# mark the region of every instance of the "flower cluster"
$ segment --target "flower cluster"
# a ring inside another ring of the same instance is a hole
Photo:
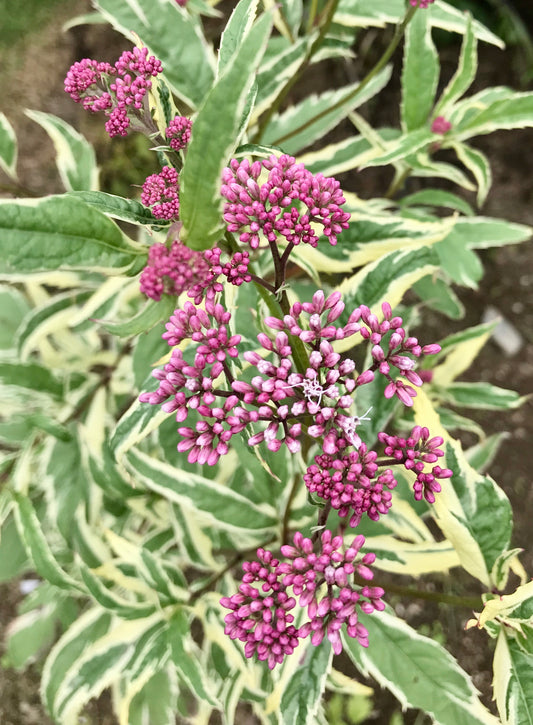
[[[284,318],[267,317],[264,322],[272,334],[260,333],[256,338],[264,352],[246,351],[242,356],[257,372],[249,380],[235,379],[228,369],[223,368],[229,389],[217,388],[216,395],[225,399],[223,408],[216,407],[216,415],[208,403],[196,409],[205,419],[217,418],[217,434],[224,432],[224,443],[248,425],[261,429],[248,438],[249,446],[265,442],[269,450],[276,451],[284,444],[293,454],[301,449],[301,438],[304,434],[321,442],[323,453],[339,459],[350,447],[356,450],[362,445],[357,429],[366,418],[354,413],[354,394],[357,388],[372,381],[377,370],[390,381],[384,392],[388,398],[395,393],[408,406],[416,392],[401,380],[390,377],[392,365],[413,384],[423,384],[414,370],[415,362],[408,354],[418,358],[419,354],[436,352],[440,346],[421,347],[415,338],[407,337],[399,317],[391,318],[390,306],[383,304],[384,318],[382,323],[364,306],[353,311],[342,325],[337,323],[345,308],[340,293],[335,291],[327,298],[319,289],[310,302],[295,303]],[[219,304],[214,305],[209,289],[206,295],[206,312],[188,302],[183,310],[176,310],[163,336],[171,346],[188,339],[200,344],[195,358],[202,361],[206,344],[219,361],[225,359],[224,345],[231,339],[232,356],[236,356],[239,336],[230,336],[227,327],[231,316]],[[346,338],[357,333],[373,343],[372,353],[374,361],[371,367],[360,374],[356,373],[354,361],[334,352],[332,341]],[[178,429],[187,439],[187,445],[180,441],[181,450],[192,449],[189,460],[219,460],[209,452],[217,449],[219,440],[213,435],[196,435],[205,432],[205,424],[214,433],[213,424],[202,422],[202,429]],[[141,399],[156,405],[171,396],[182,399],[173,376],[171,387],[167,383],[165,374],[155,376],[161,381],[158,394],[145,394]],[[308,366],[302,373],[295,369],[291,339],[297,337],[308,351]],[[365,511],[384,511],[388,493],[382,490],[379,508],[365,503],[359,494],[354,516]],[[373,492],[376,497],[380,486],[392,487],[394,483],[381,475]],[[224,265],[226,278],[231,279],[233,270],[245,265],[240,256],[238,266]],[[216,273],[219,254],[212,249],[209,259]],[[202,282],[188,291],[191,296],[202,295]],[[382,338],[390,333],[390,338],[384,351]],[[200,328],[190,323],[189,318],[201,320]],[[242,270],[236,272],[235,285],[241,281]],[[207,343],[201,327],[209,328]],[[205,448],[201,455],[197,447]],[[231,411],[230,400],[236,408]],[[208,274],[206,284],[211,285]],[[215,316],[210,310],[218,310]],[[169,376],[175,372],[169,368]]]
[[[186,147],[190,140],[192,123],[187,117],[180,116],[176,116],[170,123],[165,132],[166,138],[171,148],[177,151],[181,150]]]
[[[389,435],[383,432],[378,434],[379,441],[385,445],[385,454],[391,457],[391,462],[403,464],[406,469],[414,471],[417,475],[413,488],[415,493],[415,499],[420,500],[424,497],[430,504],[435,502],[435,493],[441,492],[441,487],[437,480],[449,478],[454,474],[450,469],[443,469],[437,465],[432,467],[429,472],[426,468],[426,464],[432,464],[445,454],[439,447],[444,443],[442,436],[430,438],[429,430],[425,427],[415,426],[407,439]]]
[[[283,545],[280,550],[286,561],[281,562],[270,553],[261,548],[257,551],[258,561],[243,563],[244,575],[237,594],[221,599],[221,605],[231,611],[225,618],[225,632],[232,638],[245,642],[245,655],[249,658],[255,655],[272,669],[294,650],[300,640],[310,635],[312,644],[318,646],[326,636],[337,655],[343,650],[340,634],[344,627],[348,636],[356,639],[364,647],[368,647],[368,631],[358,620],[358,610],[367,614],[384,609],[383,589],[354,582],[372,581],[373,574],[370,568],[376,557],[370,553],[359,556],[365,540],[363,536],[356,536],[351,544],[345,549],[342,536],[333,536],[330,530],[325,530],[316,542],[296,532],[292,545]],[[307,610],[308,621],[296,629],[294,615],[290,613],[296,606],[296,596],[300,607]]]
[[[224,206],[224,217],[229,232],[239,232],[241,242],[249,244],[252,249],[258,249],[260,242],[260,233],[271,244],[276,243],[279,234],[293,245],[307,243],[316,248],[319,237],[314,229],[318,225],[322,227],[321,233],[327,236],[331,244],[336,244],[338,234],[347,227],[350,215],[339,208],[345,203],[338,180],[318,174],[314,175],[292,157],[285,155],[278,157],[272,155],[267,159],[250,164],[247,160],[232,160],[229,167],[223,170],[221,194],[227,200]],[[264,170],[268,172],[267,178],[259,184],[259,177]]]
[[[74,101],[82,104],[85,110],[93,112],[104,111],[108,117],[105,128],[111,137],[127,135],[131,122],[132,114],[139,117],[145,108],[145,97],[152,84],[151,78],[157,76],[162,70],[161,62],[153,56],[149,56],[147,48],[134,47],[132,51],[125,51],[113,66],[109,64],[90,59],[85,59],[72,65],[65,79],[64,88]]]
[[[434,0],[409,0],[410,4],[415,7],[419,7],[422,9],[426,9],[430,4],[434,2]]]
[[[140,289],[143,294],[157,301],[161,299],[164,293],[177,296],[193,287],[204,279],[209,268],[208,264],[201,253],[190,249],[180,242],[174,241],[169,249],[164,244],[158,243],[152,245],[149,251],[148,262],[140,277]]]
[[[446,119],[442,116],[437,116],[433,121],[431,125],[431,132],[436,134],[443,135],[452,129],[452,124]]]
[[[203,299],[213,300],[216,294],[224,289],[219,279],[223,276],[228,283],[237,286],[251,281],[251,276],[248,272],[249,257],[247,252],[237,252],[225,262],[221,261],[222,250],[216,247],[202,252],[192,250],[176,239],[169,248],[165,244],[157,243],[151,246],[148,256],[148,262],[140,276],[140,289],[143,294],[157,301],[165,294],[177,296],[186,291],[196,305],[200,305]],[[157,182],[147,189],[147,201],[155,186],[157,195]]]
[[[388,303],[382,303],[383,321],[380,323],[376,315],[372,313],[368,307],[362,305],[358,308],[360,313],[362,323],[359,333],[373,345],[371,352],[374,363],[371,370],[378,370],[390,381],[384,392],[385,398],[390,398],[396,395],[405,406],[412,406],[412,398],[416,397],[416,391],[410,385],[421,386],[423,381],[419,374],[415,371],[416,363],[414,359],[424,355],[437,354],[441,349],[438,344],[432,344],[422,347],[415,337],[407,337],[401,316],[392,318],[392,310]],[[393,379],[390,374],[392,366],[399,371],[400,377]],[[403,378],[412,385],[405,384]],[[386,335],[387,345],[384,339]]]
[[[175,168],[165,165],[160,173],[148,176],[142,186],[141,202],[144,206],[151,207],[152,213],[157,219],[176,220],[179,218],[179,192],[178,173]]]
[[[315,463],[309,466],[304,476],[304,481],[310,493],[314,493],[324,500],[329,502],[341,518],[350,515],[349,526],[356,527],[365,513],[372,520],[377,521],[381,515],[386,514],[392,503],[390,491],[398,484],[389,468],[378,475],[377,452],[368,450],[363,442],[358,449],[345,455],[336,457],[325,454],[315,456]]]

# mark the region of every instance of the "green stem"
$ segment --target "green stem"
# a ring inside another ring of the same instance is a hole
[[[289,539],[290,517],[291,519],[292,506],[301,478],[300,473],[295,474],[293,482],[286,504],[283,517],[282,526],[282,537],[281,535],[282,544],[287,544]]]
[[[410,175],[412,171],[411,167],[407,166],[407,167],[400,171],[396,171],[393,179],[386,193],[384,198],[389,199],[393,199],[399,191],[401,191],[406,181]]]
[[[407,26],[417,9],[417,6],[410,6],[402,22],[396,28],[392,39],[379,61],[354,90],[348,96],[343,98],[336,103],[322,111],[301,125],[286,134],[271,142],[274,145],[279,145],[288,139],[298,134],[322,118],[343,105],[358,95],[383,68],[387,63],[396,49],[404,33]],[[271,109],[272,113],[277,109]]]
[[[325,19],[315,40],[310,46],[299,68],[280,91],[272,103],[269,109],[264,115],[253,138],[253,143],[259,143],[267,127],[275,113],[278,111],[291,89],[300,78],[309,65],[313,56],[320,47],[329,28],[333,19],[339,0],[330,0]]]
[[[307,22],[306,28],[307,34],[310,34],[313,28],[315,21],[317,13],[318,7],[318,0],[311,0],[311,5]]]
[[[268,546],[276,540],[276,537],[271,537],[260,544],[238,552],[221,570],[213,574],[205,583],[201,588],[193,592],[189,600],[189,605],[191,605],[204,594],[208,591],[228,572],[243,560],[249,554],[255,554],[258,548],[264,548]]]
[[[445,594],[436,592],[422,591],[412,587],[392,584],[390,583],[384,584],[380,583],[374,578],[370,585],[373,586],[380,586],[385,590],[387,594],[396,594],[402,596],[436,602],[453,606],[476,610],[483,606],[481,597],[458,596],[450,594]],[[369,582],[359,577],[353,576],[356,582],[364,586],[368,586]]]

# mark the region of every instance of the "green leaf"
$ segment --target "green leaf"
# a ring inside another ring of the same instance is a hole
[[[8,176],[15,180],[17,177],[16,171],[17,157],[17,139],[13,128],[4,113],[0,112],[0,166]]]
[[[98,171],[95,154],[93,147],[82,135],[66,122],[54,115],[38,111],[26,110],[26,115],[41,126],[50,137],[54,145],[56,153],[56,163],[62,183],[67,191],[88,191],[98,187]]]
[[[281,697],[280,710],[282,716],[281,721],[284,725],[298,725],[313,722],[318,710],[325,689],[327,676],[330,669],[333,654],[330,643],[326,639],[317,647],[308,642],[305,655],[300,661],[298,668],[288,682]]]
[[[71,192],[70,196],[80,199],[93,208],[110,217],[135,224],[142,224],[162,227],[169,223],[165,220],[156,219],[148,208],[144,207],[140,202],[104,192],[98,191],[81,191],[77,192]]]
[[[283,18],[292,36],[292,40],[296,38],[302,21],[303,13],[303,0],[281,0],[279,4],[280,7],[283,12]]]
[[[221,484],[198,475],[174,468],[132,448],[125,456],[125,463],[136,480],[148,489],[175,503],[183,503],[187,506],[192,506],[210,519],[212,524],[224,529],[249,531],[268,530],[277,525],[278,521],[275,511],[267,504],[260,506],[253,504],[246,498]]]
[[[529,396],[521,396],[515,391],[506,389],[484,382],[475,382],[473,383],[452,383],[447,385],[441,392],[443,399],[450,403],[459,407],[468,407],[486,410],[509,410],[518,408],[526,402]]]
[[[294,43],[283,45],[276,54],[267,56],[268,50],[275,46],[272,38],[270,42],[257,75],[258,92],[252,118],[255,122],[261,114],[268,110],[274,100],[287,83],[299,69],[306,56],[311,40],[309,36],[297,39]]]
[[[77,722],[77,716],[84,705],[93,697],[98,695],[106,688],[118,680],[126,669],[135,661],[138,652],[144,645],[143,636],[151,636],[161,628],[161,613],[140,620],[118,622],[111,631],[89,644],[66,672],[62,681],[56,691],[51,714],[59,722],[72,723]]]
[[[434,248],[439,257],[442,270],[450,277],[453,282],[475,289],[483,274],[483,269],[480,261],[477,255],[468,247],[468,241],[462,233],[460,229],[456,230],[455,225],[452,231],[443,240],[436,243]]]
[[[474,216],[474,211],[469,203],[454,193],[438,189],[425,189],[403,197],[399,200],[399,204],[402,208],[415,206],[446,207],[458,211],[467,216]]]
[[[176,297],[169,295],[164,295],[160,301],[148,300],[142,309],[133,317],[128,320],[115,322],[103,320],[99,321],[106,330],[112,334],[121,337],[130,337],[148,332],[159,323],[167,320],[173,312],[177,303]]]
[[[4,285],[0,285],[0,351],[15,350],[16,331],[25,315],[29,311],[30,307],[24,296],[15,288]]]
[[[63,396],[64,387],[62,381],[56,377],[52,371],[48,368],[35,363],[22,363],[0,362],[0,384],[4,386],[14,387],[36,392],[40,394],[50,395],[54,398],[59,399]]]
[[[506,431],[489,436],[479,443],[469,448],[465,452],[466,458],[471,466],[480,472],[486,471],[495,458],[502,444],[510,436]]]
[[[463,305],[450,286],[441,278],[427,275],[413,285],[413,290],[428,307],[444,314],[451,319],[461,319],[464,315],[465,311]]]
[[[108,632],[112,622],[111,614],[95,607],[83,613],[69,628],[54,646],[47,659],[43,671],[41,685],[41,690],[43,701],[50,713],[54,713],[54,703],[57,692],[64,680],[65,675],[74,663],[90,645]]]
[[[194,129],[180,177],[180,216],[183,223],[182,240],[192,249],[205,249],[210,247],[222,232],[222,198],[220,194],[221,174],[237,144],[237,136],[248,95],[254,81],[255,72],[259,64],[270,33],[272,22],[270,14],[264,14],[253,26],[209,93],[194,123]]]
[[[100,606],[125,620],[136,620],[146,618],[153,614],[156,608],[155,603],[140,602],[130,601],[117,594],[104,584],[102,579],[93,574],[87,566],[80,562],[79,564],[81,576],[90,594]]]
[[[29,498],[21,494],[14,492],[15,506],[15,516],[20,535],[35,568],[39,575],[57,587],[71,591],[82,590],[84,588],[63,570],[54,556],[45,537],[39,520]]]
[[[321,138],[351,112],[378,93],[390,80],[392,69],[390,64],[376,74],[368,84],[360,89],[360,84],[354,84],[337,90],[327,91],[319,95],[313,94],[281,114],[273,118],[266,128],[262,139],[264,143],[279,145],[283,148],[284,152],[293,155]]]
[[[161,669],[154,674],[137,694],[132,699],[128,714],[128,725],[144,725],[148,723],[152,725],[175,725],[177,705],[176,700],[176,687],[172,680],[177,678],[169,678],[168,665],[166,670]]]
[[[469,249],[485,249],[519,243],[530,239],[533,232],[532,227],[489,217],[477,216],[470,219],[458,219],[454,226],[454,233],[463,238]]]
[[[177,3],[164,0],[96,0],[93,4],[96,8],[118,31],[134,43],[138,42],[134,31],[162,63],[166,79],[180,98],[193,108],[197,107],[205,97],[212,85],[214,77],[214,59],[212,51],[202,32],[200,23],[194,15],[179,7]]]
[[[65,195],[13,202],[9,200],[0,200],[0,276],[20,278],[24,275],[46,271],[65,270],[100,271],[111,275],[127,273],[135,268],[139,255],[144,255],[145,251],[131,244],[117,226],[106,217],[80,200]]]
[[[468,89],[472,83],[475,77],[477,69],[477,41],[473,29],[471,15],[467,15],[467,21],[466,32],[463,39],[458,67],[456,72],[444,90],[435,108],[433,117],[441,115],[446,116],[449,109]]]
[[[437,523],[444,535],[453,545],[464,568],[473,576],[477,578],[489,589],[495,585],[490,576],[495,562],[508,549],[512,531],[512,510],[508,499],[505,494],[490,477],[479,474],[470,466],[458,441],[452,440],[443,428],[432,404],[423,389],[419,389],[413,401],[413,408],[416,424],[428,427],[433,436],[441,436],[445,442],[445,461],[440,464],[452,470],[452,477],[442,482],[441,489],[431,509]]]
[[[78,291],[80,290],[70,291],[53,295],[43,304],[32,309],[25,317],[18,330],[16,340],[21,359],[27,359],[29,353],[35,349],[43,337],[65,326],[65,314],[71,311],[73,317],[76,312],[76,306],[88,300],[92,293],[90,290]]]
[[[505,629],[502,625],[499,633],[494,658],[493,668],[494,672],[493,685],[496,703],[503,725],[530,725],[533,721],[533,655],[531,651],[531,642],[529,651],[521,647],[518,641],[506,633]]]
[[[217,75],[220,76],[227,66],[232,56],[237,52],[251,28],[256,15],[258,4],[258,0],[240,0],[234,9],[221,36],[218,54],[218,62]]]
[[[384,301],[388,301],[393,308],[400,302],[404,294],[416,282],[436,269],[437,257],[432,247],[422,247],[406,251],[402,250],[389,253],[372,263],[367,265],[358,273],[352,277],[346,279],[338,288],[342,294],[346,307],[344,315],[348,316],[349,312],[362,304],[376,308]],[[346,350],[353,345],[352,338],[346,338]]]
[[[183,609],[178,609],[168,623],[168,638],[171,650],[171,657],[180,679],[199,701],[206,702],[216,708],[219,703],[212,693],[213,685],[209,682],[205,671],[193,651],[193,642],[191,636],[190,619]]]
[[[17,617],[9,624],[6,630],[6,655],[7,661],[4,666],[13,667],[17,669],[21,669],[36,657],[41,650],[52,642],[55,636],[57,624],[57,603],[51,602]]]
[[[491,186],[492,180],[492,174],[489,161],[483,153],[470,147],[463,143],[455,143],[451,145],[455,151],[459,159],[473,175],[476,180],[478,188],[477,199],[477,204],[480,208],[484,203]]]
[[[528,128],[533,126],[533,92],[515,93],[510,91],[507,98],[496,100],[479,113],[470,118],[464,123],[459,124],[454,134],[455,139],[464,140],[479,135],[490,133],[497,130],[521,128]]]
[[[19,533],[12,513],[10,513],[5,520],[1,521],[0,554],[0,584],[18,576],[30,567],[30,563]]]
[[[427,147],[434,139],[434,135],[428,127],[423,127],[402,135],[397,139],[389,142],[385,144],[383,150],[376,150],[369,152],[369,158],[364,160],[362,166],[363,168],[390,164],[402,160],[418,151]]]
[[[48,513],[52,518],[56,527],[67,543],[71,543],[73,520],[77,505],[88,492],[88,483],[82,463],[81,454],[78,441],[75,437],[68,441],[56,440],[48,444],[43,462],[46,466],[44,471],[43,488],[50,488],[50,500],[48,508]]]
[[[359,621],[368,630],[370,646],[366,649],[361,647],[357,641],[343,634],[344,648],[358,669],[366,676],[370,675],[382,686],[390,690],[398,699],[404,708],[408,707],[420,709],[429,714],[440,725],[497,725],[497,720],[482,706],[470,677],[462,670],[452,656],[438,642],[419,634],[408,625],[388,612],[384,611],[358,615]]]
[[[402,75],[402,99],[401,106],[402,128],[408,132],[416,129],[427,124],[433,106],[439,75],[439,63],[438,54],[432,40],[429,14],[417,12],[407,27],[405,36],[404,55]]]

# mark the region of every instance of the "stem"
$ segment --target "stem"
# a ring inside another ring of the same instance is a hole
[[[354,90],[350,94],[331,106],[325,109],[301,125],[286,134],[271,142],[274,145],[279,145],[288,139],[298,134],[323,117],[327,115],[358,95],[383,68],[389,60],[396,49],[404,33],[405,29],[412,18],[417,9],[417,6],[410,6],[402,22],[396,28],[392,39],[379,61]],[[276,109],[271,108],[270,117]]]
[[[315,23],[318,7],[318,0],[311,0],[311,5],[307,22],[306,28],[307,34],[310,34]]]
[[[300,474],[295,474],[292,486],[286,504],[282,524],[282,544],[287,544],[289,536],[289,528],[292,505],[294,499],[301,479]]]
[[[412,170],[411,167],[408,166],[400,172],[397,171],[386,193],[384,198],[389,199],[393,199],[396,195],[403,187],[406,181],[410,175]]]
[[[317,522],[317,529],[313,533],[311,537],[312,543],[316,542],[320,535],[322,530],[325,526],[327,522],[328,517],[332,507],[329,499],[325,506],[320,510]]]
[[[253,143],[259,143],[267,127],[275,113],[277,112],[290,91],[300,78],[309,65],[313,56],[320,47],[329,28],[333,19],[339,0],[330,0],[326,17],[320,29],[318,36],[309,48],[299,68],[280,91],[267,112],[264,115],[253,138]]]
[[[191,605],[204,594],[208,591],[229,571],[248,555],[248,554],[256,552],[258,548],[264,548],[268,546],[276,540],[276,537],[271,537],[258,546],[253,546],[239,552],[230,560],[228,564],[219,571],[212,575],[201,588],[191,594],[189,601],[189,605]]]
[[[381,584],[374,579],[370,582],[354,574],[354,581],[363,586],[381,586],[387,593],[391,593],[403,596],[431,601],[469,609],[478,609],[483,605],[480,597],[459,596],[450,594],[443,594],[435,592],[422,591],[412,587],[392,584]]]

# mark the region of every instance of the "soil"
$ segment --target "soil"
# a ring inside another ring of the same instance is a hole
[[[0,50],[0,80],[4,111],[16,129],[20,144],[18,168],[22,192],[38,195],[63,191],[55,169],[53,147],[43,130],[24,115],[24,107],[54,113],[76,127],[94,142],[101,162],[112,151],[98,120],[89,117],[64,94],[61,83],[71,63],[85,56],[111,61],[125,46],[125,41],[106,26],[81,27],[63,34],[61,27],[66,20],[90,10],[89,0],[56,3],[53,19],[6,50]],[[489,341],[463,380],[483,380],[527,394],[533,393],[533,242],[480,253],[486,274],[477,290],[457,289],[466,310],[466,319],[454,323],[437,314],[427,318],[424,325],[432,329],[432,340],[481,321],[488,306],[495,307],[522,337],[522,348],[513,355],[507,355],[495,341]],[[511,499],[515,518],[513,545],[524,549],[521,559],[527,571],[533,573],[533,545],[530,520],[533,512],[532,461],[530,441],[533,436],[533,399],[516,410],[506,413],[472,414],[489,433],[506,430],[510,433],[489,470]],[[484,151],[491,161],[494,183],[482,213],[533,226],[533,189],[529,176],[533,163],[533,129],[496,133],[475,140],[475,146]],[[469,612],[398,599],[395,606],[414,626],[424,625],[427,633],[436,637],[443,633],[448,647],[473,677],[486,705],[495,710],[491,698],[491,655],[484,633],[463,630]],[[42,709],[38,695],[39,671],[37,665],[22,673],[7,669],[0,671],[0,722],[4,725],[49,725],[50,721]],[[525,75],[523,56],[517,48],[502,52],[488,46],[480,46],[480,71],[475,89],[502,84],[518,87]],[[363,196],[383,195],[390,179],[382,172],[351,175],[346,186]],[[398,80],[380,98],[380,105],[368,107],[367,119],[377,124],[396,122],[390,110],[398,108]],[[0,624],[5,627],[14,615],[21,597],[17,581],[0,587]],[[86,722],[95,725],[111,725],[112,719],[105,697],[86,712]],[[366,722],[386,725],[397,705],[385,694],[378,696],[379,708]],[[462,575],[452,583],[452,591],[474,594],[479,592],[474,581]],[[445,73],[452,74],[457,58],[457,46],[445,47],[441,58]],[[528,0],[513,5],[533,30],[533,12]],[[423,587],[450,591],[450,581],[431,578]],[[359,60],[347,68],[347,74],[357,73]],[[405,723],[414,722],[415,713],[407,713]],[[9,180],[0,175],[0,191]],[[240,722],[253,722],[248,714]]]

